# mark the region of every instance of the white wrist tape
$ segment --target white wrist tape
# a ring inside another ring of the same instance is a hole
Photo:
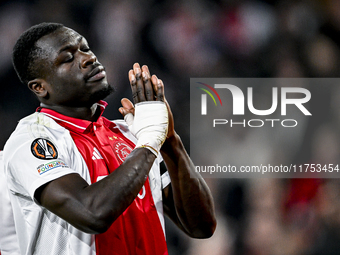
[[[125,115],[124,119],[128,126],[130,131],[135,135],[138,140],[135,148],[142,147],[148,148],[151,151],[157,156],[160,150],[160,149],[166,138],[168,129],[168,113],[167,108],[164,102],[158,101],[144,101],[146,102],[137,103],[135,106],[135,115],[130,113]]]

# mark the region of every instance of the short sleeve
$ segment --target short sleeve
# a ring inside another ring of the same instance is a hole
[[[69,161],[70,154],[67,150],[67,145],[63,144],[53,137],[44,136],[40,137],[33,137],[33,138],[26,134],[18,135],[10,138],[4,149],[4,156],[5,170],[9,179],[9,188],[15,193],[19,193],[23,195],[30,196],[35,202],[34,195],[36,190],[44,184],[68,174],[75,173],[75,171],[69,167]]]

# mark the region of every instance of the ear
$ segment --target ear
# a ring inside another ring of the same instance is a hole
[[[47,98],[49,94],[48,91],[50,86],[49,85],[44,79],[38,78],[33,80],[32,80],[28,82],[28,86],[31,91],[39,97],[37,98]]]

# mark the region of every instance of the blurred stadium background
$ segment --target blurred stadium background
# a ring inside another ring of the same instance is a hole
[[[0,2],[0,148],[2,148],[19,119],[35,111],[39,103],[30,91],[20,83],[11,65],[11,50],[18,36],[30,26],[44,21],[59,22],[76,30],[87,38],[93,51],[107,69],[109,80],[116,88],[116,93],[106,100],[110,103],[104,115],[110,119],[121,118],[118,109],[122,96],[131,98],[127,74],[134,62],[149,65],[150,70],[163,80],[166,86],[166,95],[174,113],[177,129],[187,147],[189,146],[189,91],[190,77],[339,77],[340,44],[340,0],[256,0],[252,1],[238,0],[189,1],[149,0],[141,1],[77,0],[11,0]],[[340,180],[295,179],[206,179],[214,194],[218,219],[218,229],[210,240],[193,240],[180,233],[171,223],[167,222],[167,237],[170,254],[201,255],[297,255],[340,254]],[[320,111],[319,116],[293,139],[299,139],[299,146],[285,146],[285,150],[268,147],[264,138],[255,139],[252,128],[232,133],[236,149],[241,151],[248,146],[258,146],[260,155],[277,155],[289,163],[339,163],[340,150],[339,141],[340,111],[340,86],[322,88],[322,86],[311,91],[312,95],[318,95],[318,99],[310,101],[312,112]],[[233,160],[242,161],[241,157]]]

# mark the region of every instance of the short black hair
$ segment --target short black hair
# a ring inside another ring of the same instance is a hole
[[[39,76],[39,65],[35,63],[41,53],[41,49],[36,46],[36,42],[42,37],[51,33],[65,26],[59,23],[48,23],[44,22],[33,26],[21,34],[15,45],[13,49],[12,58],[13,65],[16,72],[21,82],[27,85],[29,81]]]

